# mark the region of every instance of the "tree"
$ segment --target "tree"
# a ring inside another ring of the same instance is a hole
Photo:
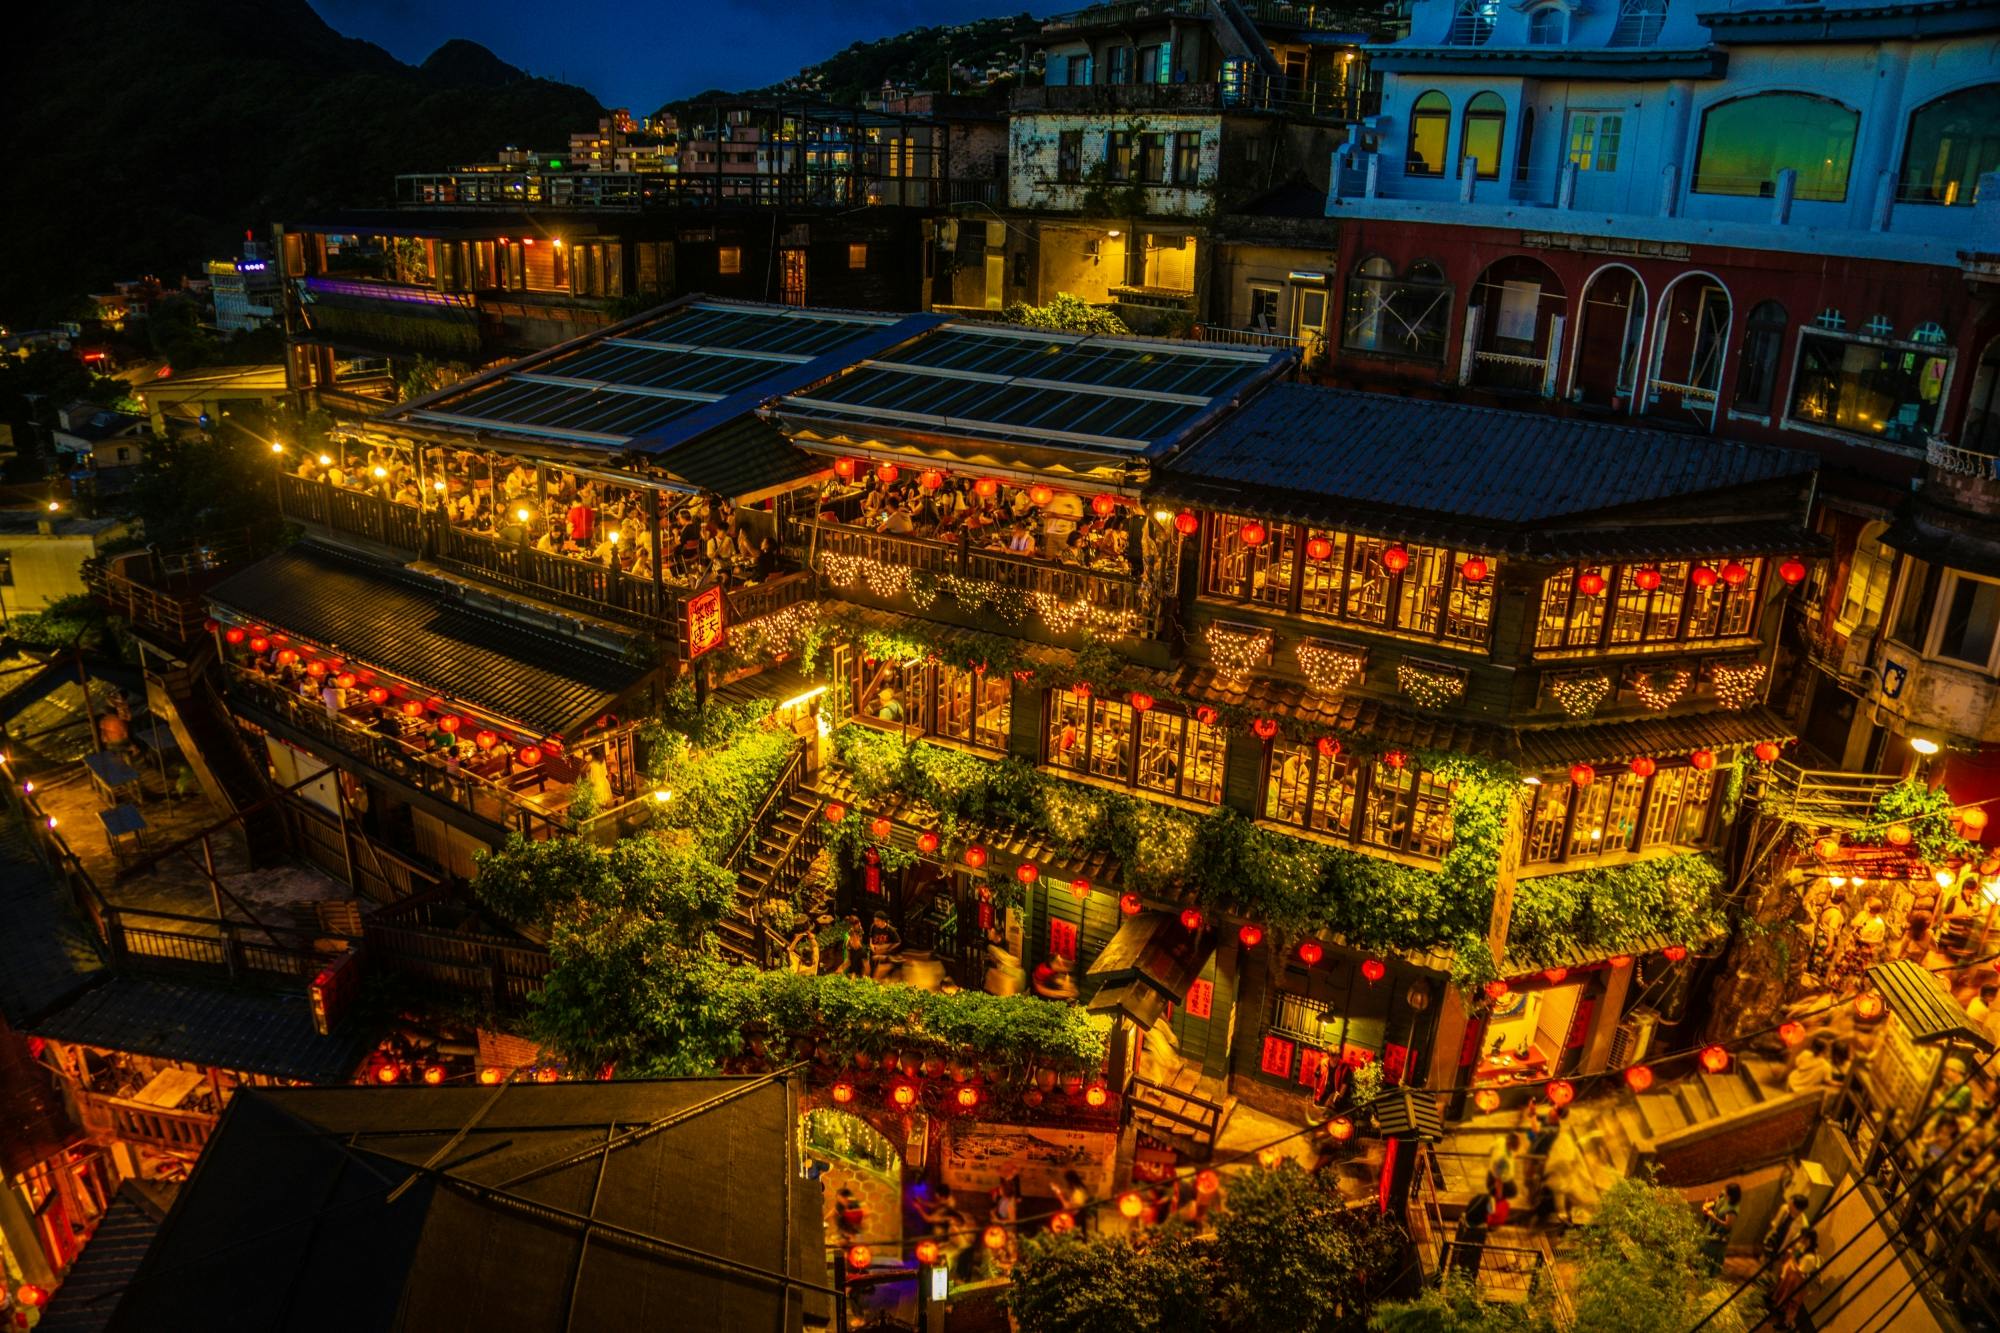
[[[1070,294],[1060,292],[1045,305],[1035,306],[1019,303],[1006,308],[1002,316],[1007,322],[1042,330],[1100,335],[1127,335],[1131,331],[1116,314],[1093,306]]]
[[[1224,1277],[1223,1303],[1232,1328],[1330,1330],[1363,1326],[1373,1295],[1395,1271],[1406,1245],[1400,1228],[1372,1208],[1350,1208],[1330,1182],[1306,1172],[1288,1158],[1275,1168],[1236,1174],[1229,1183],[1225,1209],[1217,1219],[1214,1249]]]
[[[200,541],[249,533],[267,538],[275,534],[278,520],[273,495],[275,480],[272,458],[250,439],[234,431],[224,438],[185,434],[155,437],[148,443],[127,501],[131,515],[141,520],[146,541],[166,549],[184,548]]]
[[[1556,1333],[1556,1324],[1544,1308],[1523,1303],[1487,1301],[1480,1297],[1475,1287],[1458,1274],[1447,1272],[1438,1286],[1429,1287],[1413,1300],[1380,1304],[1369,1322],[1370,1333]]]
[[[1573,1291],[1578,1330],[1616,1329],[1631,1333],[1684,1333],[1717,1305],[1726,1288],[1719,1288],[1714,1267],[1704,1251],[1705,1230],[1693,1207],[1676,1191],[1627,1177],[1607,1191],[1591,1223],[1580,1233],[1579,1251],[1582,1262]],[[1739,1298],[1707,1325],[1719,1333],[1740,1333],[1757,1310]]]
[[[1025,1240],[1006,1299],[1024,1333],[1199,1333],[1214,1326],[1217,1271],[1212,1257],[1186,1228],[1168,1226],[1138,1247],[1125,1238],[1086,1238],[1075,1233],[1045,1234]]]

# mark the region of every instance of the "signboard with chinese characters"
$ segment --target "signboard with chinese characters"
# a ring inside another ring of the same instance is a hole
[[[684,638],[684,657],[690,661],[723,645],[726,635],[724,620],[724,589],[718,585],[692,595],[686,602],[686,618]]]
[[[1009,1178],[1018,1178],[1023,1195],[1048,1195],[1069,1170],[1076,1170],[1093,1197],[1106,1198],[1112,1189],[1117,1137],[1109,1132],[995,1123],[968,1123],[954,1127],[943,1147],[941,1170],[944,1181],[955,1189],[987,1191]]]

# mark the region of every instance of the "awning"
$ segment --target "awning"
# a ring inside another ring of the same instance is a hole
[[[1575,763],[1605,764],[1626,763],[1638,757],[1662,758],[1688,754],[1696,749],[1723,750],[1770,741],[1783,742],[1795,736],[1793,729],[1767,708],[1760,706],[1739,710],[1521,730],[1518,734],[1521,767],[1530,771],[1562,770]]]
[[[265,625],[320,646],[351,661],[426,688],[453,702],[543,735],[572,736],[645,680],[651,669],[618,656],[579,636],[564,635],[555,621],[540,624],[482,611],[462,601],[453,585],[302,542],[219,583],[208,596],[219,617]]]
[[[1936,975],[1908,960],[1897,960],[1869,967],[1866,973],[1914,1043],[1922,1045],[1952,1044],[1970,1046],[1989,1055],[1996,1049],[1989,1036],[1973,1022]]]
[[[1094,960],[1084,977],[1100,981],[1099,989],[1086,1006],[1091,1013],[1121,1012],[1148,1029],[1163,1015],[1166,1004],[1181,1002],[1215,951],[1216,937],[1212,929],[1189,930],[1174,913],[1151,911],[1125,918],[1109,943]]]

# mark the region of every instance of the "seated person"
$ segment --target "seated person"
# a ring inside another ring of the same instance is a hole
[[[1078,998],[1079,990],[1073,975],[1073,962],[1060,954],[1055,954],[1034,969],[1031,982],[1035,993],[1042,998],[1059,1001],[1073,1001]]]
[[[905,707],[895,687],[886,685],[879,694],[876,707],[876,717],[883,721],[902,722],[905,717]]]

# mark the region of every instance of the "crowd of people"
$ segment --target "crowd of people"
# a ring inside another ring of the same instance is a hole
[[[1111,504],[1103,514],[1076,492],[931,473],[914,475],[904,472],[891,482],[871,473],[853,484],[830,478],[821,491],[819,518],[824,523],[842,523],[879,533],[960,544],[966,548],[1020,556],[1123,575],[1141,573],[1142,539],[1138,534],[1143,515],[1124,504]],[[1037,491],[1047,492],[1037,504]]]

